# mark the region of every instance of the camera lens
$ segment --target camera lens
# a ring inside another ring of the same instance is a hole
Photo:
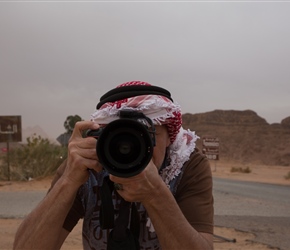
[[[122,177],[127,177],[135,175],[142,171],[147,165],[152,158],[153,150],[153,144],[152,139],[145,126],[139,122],[131,119],[119,119],[108,124],[104,129],[98,139],[97,146],[97,153],[100,161],[103,165],[111,174]]]
[[[127,156],[131,151],[132,153],[132,144],[133,143],[126,141],[119,143],[118,148],[119,153],[123,156]]]
[[[125,169],[126,168],[130,167],[130,165],[134,165],[138,159],[141,153],[141,146],[142,140],[141,142],[139,137],[138,139],[138,134],[135,134],[134,131],[128,132],[130,131],[124,131],[124,129],[122,129],[112,134],[112,138],[109,137],[110,143],[106,146],[108,146],[108,151],[113,160],[119,165],[120,163],[120,167],[124,165]]]

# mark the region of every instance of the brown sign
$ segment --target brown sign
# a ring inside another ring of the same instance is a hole
[[[203,154],[205,154],[208,159],[213,160],[219,160],[219,138],[215,137],[203,137],[202,139],[203,147],[202,152],[203,150]]]
[[[0,142],[17,142],[22,141],[22,133],[21,120],[21,116],[0,116]]]

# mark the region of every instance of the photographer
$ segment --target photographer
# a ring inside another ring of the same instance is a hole
[[[83,249],[209,249],[213,249],[213,206],[211,170],[208,160],[195,147],[195,142],[198,138],[193,131],[182,129],[180,106],[173,101],[168,91],[144,82],[135,81],[122,84],[102,96],[95,112],[91,117],[91,121],[77,122],[69,143],[67,160],[59,167],[50,189],[46,196],[41,202],[23,221],[18,230],[15,238],[14,249],[59,249],[70,232],[77,223],[83,217]],[[82,138],[82,132],[90,130],[86,138]]]

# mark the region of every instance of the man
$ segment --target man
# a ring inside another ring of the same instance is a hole
[[[96,111],[92,116],[90,121],[77,122],[69,143],[67,160],[59,168],[50,190],[41,203],[28,215],[20,226],[15,237],[14,249],[59,249],[79,218],[83,218],[83,243],[84,249],[140,249],[204,249],[213,249],[213,206],[211,169],[208,161],[195,147],[195,142],[198,138],[194,132],[182,129],[180,106],[173,101],[169,92],[159,87],[153,86],[145,82],[134,81],[122,84],[105,94],[101,99]],[[121,110],[129,110],[142,113],[154,123],[155,131],[155,145],[152,158],[145,168],[141,172],[129,177],[122,177],[110,174],[103,168],[96,151],[96,139],[92,137],[82,138],[82,132],[86,130],[96,130],[118,119]],[[115,188],[112,189],[112,182]]]

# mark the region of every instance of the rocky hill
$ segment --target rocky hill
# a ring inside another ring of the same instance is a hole
[[[42,136],[40,137],[50,139],[48,135],[45,132],[40,126],[36,125],[37,126],[29,127],[28,127],[22,130],[22,142],[25,143],[26,143],[28,137],[30,137],[34,135],[38,136]]]
[[[53,143],[59,144],[57,141],[49,137],[47,134],[40,126],[36,125],[37,126],[29,127],[22,129],[22,141],[20,142],[11,142],[9,143],[9,147],[12,149],[18,147],[19,147],[20,144],[26,144],[27,142],[27,138],[31,137],[32,136],[39,136],[48,140]],[[3,152],[5,153],[7,149],[7,142],[0,142],[0,156]]]
[[[221,160],[228,160],[246,163],[250,163],[271,165],[290,166],[290,117],[285,118],[280,123],[268,124],[265,119],[257,115],[254,111],[248,110],[243,111],[227,110],[215,110],[210,112],[195,114],[191,114],[187,113],[182,116],[183,120],[183,127],[187,129],[188,128],[196,132],[201,138],[204,136],[214,136],[219,138],[220,144],[219,151]],[[199,140],[197,144],[199,148],[202,148],[202,140]]]

